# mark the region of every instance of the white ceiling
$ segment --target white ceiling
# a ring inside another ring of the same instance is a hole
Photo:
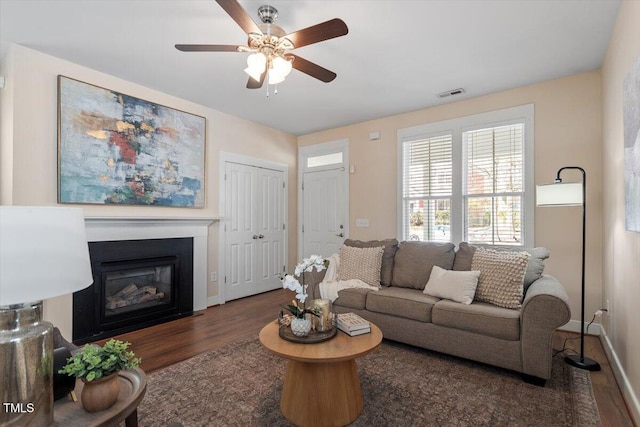
[[[243,118],[297,135],[383,117],[600,68],[620,4],[619,0],[494,0],[421,1],[345,0],[240,0],[241,4],[257,22],[257,8],[266,2],[279,10],[278,25],[291,32],[337,17],[345,21],[349,28],[349,35],[295,50],[296,54],[337,73],[338,77],[331,83],[323,83],[295,70],[278,87],[278,94],[266,97],[266,89],[246,90],[246,53],[186,53],[177,51],[173,44],[246,44],[246,35],[214,0],[159,0],[0,0],[0,55],[5,56],[9,41]],[[466,94],[443,101],[436,97],[437,93],[460,87],[465,88]]]

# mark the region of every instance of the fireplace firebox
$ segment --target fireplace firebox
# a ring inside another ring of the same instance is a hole
[[[193,238],[172,238],[117,241],[89,242],[89,247],[94,283],[89,287],[73,294],[73,342],[79,344],[94,341],[193,314]]]

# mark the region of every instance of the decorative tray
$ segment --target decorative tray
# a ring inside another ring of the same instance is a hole
[[[329,340],[335,336],[337,332],[337,328],[335,326],[330,329],[326,331],[320,332],[313,330],[311,330],[307,336],[301,337],[294,335],[291,330],[290,326],[284,325],[279,325],[279,336],[283,339],[291,342],[302,343],[318,343]]]

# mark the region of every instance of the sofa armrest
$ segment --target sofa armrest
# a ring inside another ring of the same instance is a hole
[[[554,276],[545,275],[531,284],[525,296],[521,311],[521,332],[523,373],[545,379],[551,378],[552,340],[553,332],[559,327],[567,323],[571,319],[571,314],[567,294],[563,286]]]
[[[304,273],[305,284],[308,285],[307,292],[311,299],[317,299],[321,298],[319,288],[319,284],[324,278],[327,270],[325,269],[319,272],[315,270],[311,272]]]

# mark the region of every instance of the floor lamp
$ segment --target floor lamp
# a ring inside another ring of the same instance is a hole
[[[559,168],[554,184],[538,185],[536,197],[537,201],[537,206],[582,206],[582,238],[581,303],[581,312],[580,355],[569,355],[565,357],[565,362],[573,366],[591,371],[596,371],[600,370],[600,365],[595,361],[584,356],[585,314],[585,271],[586,217],[586,172],[581,167],[573,166]],[[563,183],[560,176],[562,172],[567,169],[580,171],[582,175],[582,183]]]

